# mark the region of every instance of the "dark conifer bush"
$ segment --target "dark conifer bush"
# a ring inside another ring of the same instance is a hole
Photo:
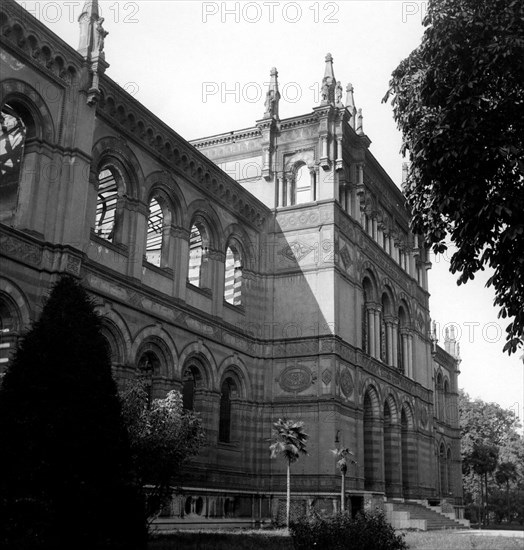
[[[0,390],[0,436],[2,444],[0,455],[0,547],[8,549],[90,549],[144,549],[146,535],[143,506],[131,473],[129,446],[121,415],[121,408],[116,386],[113,380],[106,342],[100,332],[100,321],[86,292],[74,279],[65,276],[55,285],[38,321],[24,338],[3,380]]]

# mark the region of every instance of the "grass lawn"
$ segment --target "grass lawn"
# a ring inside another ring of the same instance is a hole
[[[523,546],[523,538],[511,538],[500,536],[483,536],[471,534],[459,534],[451,530],[443,531],[417,532],[410,532],[406,533],[405,540],[411,550],[511,550],[515,549],[522,550]]]
[[[160,537],[155,540],[151,540],[148,546],[148,550],[293,550],[292,540],[285,529],[278,530],[214,531],[181,531],[174,535]],[[522,550],[524,546],[522,537],[511,538],[502,536],[482,536],[468,533],[460,534],[452,530],[421,532],[411,531],[406,533],[405,540],[411,550]]]

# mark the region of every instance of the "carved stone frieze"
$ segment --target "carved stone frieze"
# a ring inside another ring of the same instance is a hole
[[[285,368],[277,379],[280,386],[285,392],[292,393],[299,393],[304,391],[316,382],[316,374],[309,368],[303,365],[296,365]]]
[[[42,248],[36,245],[24,241],[11,236],[0,236],[0,251],[6,255],[34,265],[40,265],[42,258]]]
[[[340,387],[345,397],[350,398],[354,391],[355,385],[351,374],[349,368],[342,368],[340,376]]]
[[[326,368],[322,373],[322,377],[321,377],[323,384],[328,385],[329,385],[332,379],[332,374],[331,370]]]

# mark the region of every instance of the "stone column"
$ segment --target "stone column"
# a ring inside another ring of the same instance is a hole
[[[311,186],[311,200],[312,202],[316,201],[317,192],[316,190],[316,186],[317,180],[315,168],[311,168],[310,170]]]
[[[284,180],[283,176],[279,175],[281,176],[276,177],[276,179],[278,190],[278,202],[277,206],[279,207],[283,207],[285,198],[284,191]]]
[[[293,185],[292,178],[288,176],[287,178],[286,176],[286,206],[289,206],[293,204],[292,199],[292,189]]]

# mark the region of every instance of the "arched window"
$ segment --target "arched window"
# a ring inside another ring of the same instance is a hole
[[[447,379],[444,380],[443,389],[442,402],[443,400],[443,413],[442,418],[444,422],[449,423],[451,417],[450,410],[451,401],[449,398],[449,384]]]
[[[447,450],[446,463],[447,461],[447,491],[449,494],[453,493],[454,489],[452,470],[452,463],[451,450],[449,447]]]
[[[182,392],[183,404],[183,408],[187,410],[194,410],[194,399],[196,384],[196,378],[194,370],[190,367],[185,369],[183,376],[183,383]]]
[[[160,267],[161,263],[164,227],[164,216],[161,205],[157,199],[154,196],[149,203],[149,212],[147,224],[146,257],[147,261],[152,264]]]
[[[13,306],[10,305],[9,302],[0,297],[0,375],[4,372],[8,365],[16,346],[19,328],[19,320],[13,310]]]
[[[208,235],[205,226],[199,222],[194,222],[191,227],[189,249],[189,262],[188,277],[189,283],[197,287],[206,288],[206,279],[204,269],[205,269],[206,255],[208,247]]]
[[[407,363],[407,336],[406,332],[407,322],[407,315],[405,309],[401,306],[398,311],[399,326],[397,346],[398,354],[398,365],[399,369],[403,374],[407,375],[408,364]]]
[[[201,362],[193,356],[185,365],[182,372],[182,388],[183,408],[187,410],[199,410],[202,404],[200,398],[199,390],[202,389],[204,378],[203,379],[204,368]]]
[[[112,242],[114,241],[117,218],[117,205],[119,196],[118,181],[122,179],[115,166],[106,166],[99,172],[98,179],[98,187],[96,213],[95,230],[96,235],[102,238]]]
[[[376,295],[374,289],[376,288],[371,281],[370,276],[366,276],[363,280],[363,293],[362,316],[362,349],[371,356],[380,359],[380,306],[373,300]]]
[[[153,396],[153,379],[154,375],[158,374],[160,370],[160,361],[156,353],[150,350],[141,353],[138,363],[138,374],[143,383],[148,395],[148,402],[151,403]]]
[[[238,392],[236,383],[232,378],[228,377],[223,381],[221,389],[219,421],[219,441],[222,442],[229,443],[231,438],[231,398],[236,396]]]
[[[233,305],[242,305],[242,263],[241,256],[238,249],[235,245],[229,245],[226,251],[225,268],[225,280],[224,297],[225,301]]]
[[[107,344],[107,347],[110,358],[111,364],[114,365],[120,364],[122,362],[120,345],[117,339],[111,330],[107,326],[103,325],[101,328],[101,332],[105,339]]]
[[[0,192],[1,200],[0,221],[5,221],[12,218],[16,209],[18,198],[18,193],[25,141],[27,134],[26,126],[20,113],[9,105],[5,104],[2,108],[0,114],[1,137],[0,138]]]
[[[295,204],[302,204],[313,201],[312,194],[312,176],[309,169],[306,164],[302,164],[297,170],[295,176]]]
[[[382,302],[381,300],[382,309],[380,319],[381,324],[380,329],[380,357],[383,362],[389,365],[393,365],[392,348],[392,344],[393,326],[391,317],[392,311],[392,307],[391,300],[385,291],[382,295]]]
[[[440,372],[437,375],[435,383],[435,401],[436,415],[437,419],[442,420],[444,410],[443,399],[443,378]]]

